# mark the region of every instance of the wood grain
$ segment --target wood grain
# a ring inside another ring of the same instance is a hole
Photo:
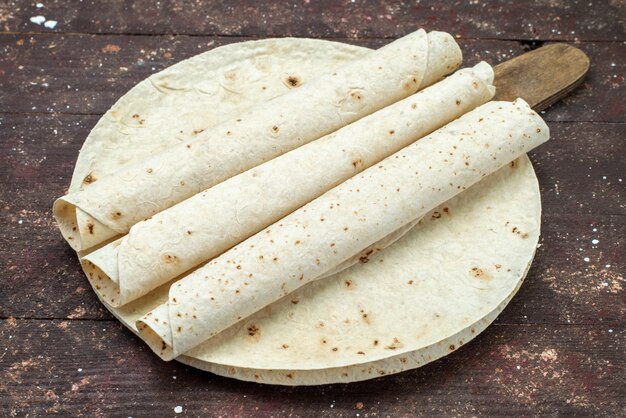
[[[626,7],[623,1],[589,0],[572,2],[568,0],[534,1],[478,0],[474,1],[456,0],[443,2],[434,0],[411,1],[375,0],[292,0],[277,2],[259,2],[254,0],[185,2],[178,0],[164,0],[149,5],[139,0],[111,0],[104,2],[94,0],[72,1],[54,0],[44,1],[44,8],[37,8],[35,2],[25,0],[13,1],[9,0],[3,8],[2,26],[5,32],[66,32],[114,34],[173,34],[280,37],[285,36],[339,38],[399,37],[421,27],[431,30],[447,31],[462,38],[530,39],[551,40],[625,40],[624,29],[618,17],[624,15]],[[31,22],[30,18],[39,14],[59,22],[53,30]]]
[[[494,66],[496,94],[494,100],[512,101],[519,97],[523,99],[536,111],[541,111],[570,94],[577,87],[581,84],[589,69],[590,63],[589,59],[583,51],[567,44],[558,43],[544,46],[511,59]]]
[[[0,237],[0,342],[0,416],[187,416],[206,415],[251,416],[477,416],[481,415],[626,416],[624,382],[626,341],[624,284],[626,221],[623,178],[626,168],[625,80],[626,62],[623,16],[626,4],[621,0],[509,2],[498,0],[393,2],[389,0],[256,2],[251,0],[192,2],[169,0],[151,4],[127,0],[42,1],[42,9],[29,1],[0,0]],[[226,43],[271,36],[325,37],[376,48],[421,26],[453,33],[461,44],[468,66],[484,59],[495,65],[551,41],[570,40],[590,57],[591,67],[580,88],[542,113],[549,122],[553,139],[530,155],[540,180],[543,203],[543,233],[535,262],[519,294],[486,332],[454,354],[417,370],[363,383],[304,388],[277,388],[223,379],[173,362],[163,363],[104,310],[88,287],[75,258],[55,230],[50,212],[51,201],[65,190],[81,143],[102,113],[126,91],[148,75],[185,58]],[[53,30],[29,22],[37,14],[59,22]]]
[[[107,36],[65,35],[61,36],[41,35],[0,35],[0,51],[6,57],[0,61],[0,112],[54,112],[78,114],[102,114],[122,95],[137,83],[151,74],[186,58],[219,46],[241,40],[236,38],[193,37]],[[590,57],[592,64],[589,73],[582,85],[562,101],[556,104],[543,116],[548,120],[614,122],[624,121],[624,107],[626,63],[624,45],[616,41],[580,45]],[[529,49],[528,45],[515,41],[459,40],[464,56],[465,65],[472,65],[481,60],[496,64],[521,55]],[[361,40],[343,39],[351,43],[375,48],[391,41],[387,39],[371,39]]]
[[[0,320],[0,338],[13,344],[0,357],[0,392],[0,410],[15,416],[57,414],[63,416],[175,416],[174,408],[181,405],[184,416],[297,416],[312,417],[361,416],[498,416],[505,415],[620,416],[623,411],[623,372],[626,365],[622,354],[626,347],[626,330],[604,326],[553,326],[495,325],[449,356],[416,370],[359,383],[292,388],[241,382],[205,373],[174,362],[163,363],[117,322],[74,321]]]

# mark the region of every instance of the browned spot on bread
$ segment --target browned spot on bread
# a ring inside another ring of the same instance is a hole
[[[456,105],[459,106],[461,105],[461,100],[457,99],[455,102]]]
[[[90,222],[87,222],[87,226],[89,233],[90,234],[94,234],[94,224]]]
[[[433,213],[431,217],[433,219],[437,219],[441,218],[441,213],[440,213],[437,211],[433,212]]]
[[[122,213],[118,211],[116,211],[111,213],[111,218],[115,220],[120,219],[122,217]]]
[[[510,163],[510,167],[513,168],[517,167],[516,166],[516,161],[511,161]]]
[[[191,144],[187,144],[186,147],[189,149],[191,149],[192,145],[191,147]]]
[[[449,351],[454,351],[456,349],[455,345],[451,344],[449,347]]]
[[[97,180],[91,171],[83,180],[83,183],[86,184],[90,184],[96,181]]]
[[[484,274],[483,270],[477,267],[473,267],[471,270],[472,275],[475,277],[479,277],[483,275]]]
[[[354,168],[357,168],[357,166],[362,164],[362,159],[357,159],[353,161],[352,162],[352,166],[353,164]]]
[[[401,363],[405,363],[407,362],[407,358],[406,357],[402,357],[399,359]]]
[[[450,211],[448,207],[445,207],[442,209],[444,213],[449,214]]]
[[[360,100],[361,100],[362,96],[356,91],[352,91],[350,94],[350,95],[353,99]]]
[[[358,351],[357,354],[361,355],[365,355],[365,352],[361,351]]]
[[[337,352],[338,351],[338,347],[333,347],[332,350],[333,352]]]
[[[149,174],[152,174],[153,173],[153,169],[151,168],[149,168],[145,171]]]
[[[161,257],[164,263],[168,264],[172,264],[180,262],[179,261],[178,257],[176,255],[166,254],[165,254],[161,256]]]
[[[474,81],[473,80],[472,85],[475,89],[478,89],[479,85],[476,81]]]
[[[195,135],[196,135],[204,131],[206,129],[196,129],[198,130],[193,130],[192,134]]]
[[[275,125],[273,126],[272,127],[272,131],[276,133],[280,132],[279,131],[279,127]]]
[[[249,336],[254,336],[258,335],[260,331],[258,327],[256,325],[252,324],[247,329],[247,331]]]
[[[473,267],[470,271],[470,273],[473,277],[478,279],[487,280],[491,279],[491,277],[488,272],[478,267]]]
[[[299,299],[297,297],[293,297],[295,298],[292,298],[291,303],[293,304],[297,304],[299,303]]]
[[[412,109],[416,109],[416,103],[412,103],[411,106]]]
[[[282,80],[287,87],[292,88],[299,87],[302,83],[299,77],[298,77],[294,75],[290,75]]]
[[[227,73],[226,73],[224,77],[227,79],[232,81],[236,80],[237,76],[237,73],[235,71],[231,71]]]
[[[286,349],[290,346],[288,344],[284,343],[283,345],[282,343],[282,348],[285,349]]]
[[[410,285],[411,285],[415,282],[413,280],[409,280],[408,283]]]
[[[395,134],[395,130],[390,130],[389,133],[390,135],[394,135]]]
[[[368,314],[362,310],[361,311],[361,315],[362,319],[365,323],[370,324],[370,319]]]
[[[374,340],[373,343],[374,346],[376,346],[380,343],[379,342],[378,340]]]
[[[398,338],[394,337],[392,343],[387,346],[383,347],[386,349],[391,350],[395,350],[402,347],[403,345]]]
[[[361,263],[365,263],[369,262],[369,256],[371,256],[374,252],[374,250],[373,249],[369,249],[364,255],[359,258],[359,260]]]
[[[293,374],[291,373],[287,373],[286,376],[287,378],[292,379],[293,379]]]
[[[539,129],[538,127],[536,130],[537,133],[540,133],[541,131],[540,127]]]
[[[350,280],[345,280],[344,283],[347,288],[350,288],[353,284],[354,283]]]

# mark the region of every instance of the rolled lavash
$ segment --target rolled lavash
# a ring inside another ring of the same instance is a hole
[[[491,99],[494,94],[493,71],[489,64],[482,62],[474,67],[461,70],[446,79],[322,138],[312,142],[229,179],[131,227],[127,235],[85,256],[81,261],[90,282],[105,302],[116,307],[134,300],[192,268],[216,256],[368,167]]]
[[[304,285],[320,277],[355,254],[471,186],[482,178],[547,140],[549,136],[548,128],[541,118],[521,98],[513,102],[490,102],[476,109],[355,176],[226,252],[171,286],[167,302],[154,309],[136,323],[141,336],[161,358],[168,360],[184,353],[228,327]]]
[[[199,134],[196,139],[165,150],[145,160],[134,163],[107,177],[90,180],[84,189],[57,199],[52,209],[62,234],[74,250],[81,251],[99,244],[119,234],[127,233],[132,225],[224,180],[329,133],[377,110],[404,98],[433,83],[457,68],[461,62],[461,51],[451,36],[447,33],[418,30],[342,67],[331,74],[326,75],[252,109],[238,117]]]

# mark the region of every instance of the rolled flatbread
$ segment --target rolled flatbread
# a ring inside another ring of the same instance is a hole
[[[140,335],[161,358],[170,360],[200,344],[223,330],[307,283],[317,279],[363,249],[418,218],[549,138],[548,126],[522,99],[511,102],[490,102],[476,109],[355,176],[219,256],[171,286],[167,302],[145,315],[136,324]]]
[[[494,94],[492,67],[483,62],[471,68],[461,70],[446,79],[322,138],[305,145],[223,182],[133,226],[127,235],[85,256],[81,261],[90,282],[105,302],[117,307],[136,299],[194,267],[216,256],[377,162],[491,99]]]
[[[331,73],[303,85],[246,112],[237,118],[223,123],[198,135],[195,139],[163,151],[150,158],[129,165],[112,175],[99,179],[91,179],[83,189],[60,198],[54,204],[53,211],[63,236],[77,252],[90,248],[129,230],[132,225],[233,176],[336,130],[375,111],[402,99],[435,82],[458,67],[461,61],[461,51],[450,34],[419,30],[383,47]],[[293,86],[298,87],[299,80],[293,80]]]

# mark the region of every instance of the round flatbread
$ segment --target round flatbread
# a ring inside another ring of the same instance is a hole
[[[181,362],[225,376],[265,383],[299,385],[357,381],[418,367],[453,351],[470,340],[492,322],[517,291],[532,261],[539,235],[540,221],[540,198],[537,180],[529,160],[525,155],[428,214],[417,226],[389,248],[330,278],[310,284],[240,322],[179,358]],[[183,61],[141,82],[118,101],[102,118],[86,140],[77,162],[70,190],[77,190],[88,175],[98,178],[114,171],[131,160],[142,158],[191,136],[194,130],[206,129],[254,105],[286,92],[291,87],[284,77],[296,77],[304,83],[318,74],[367,53],[367,49],[329,41],[302,39],[271,39],[228,45]],[[137,319],[167,300],[167,287],[161,287],[134,302],[116,309],[107,306],[117,318],[132,330]],[[170,115],[169,119],[139,127],[131,125],[119,115],[134,114],[136,110]],[[238,94],[227,89],[220,81],[233,70],[241,74],[239,87],[259,94]],[[172,130],[172,136],[153,134],[162,129]],[[189,110],[184,103],[203,103]],[[168,80],[168,89],[154,87],[163,85],[162,80]]]

